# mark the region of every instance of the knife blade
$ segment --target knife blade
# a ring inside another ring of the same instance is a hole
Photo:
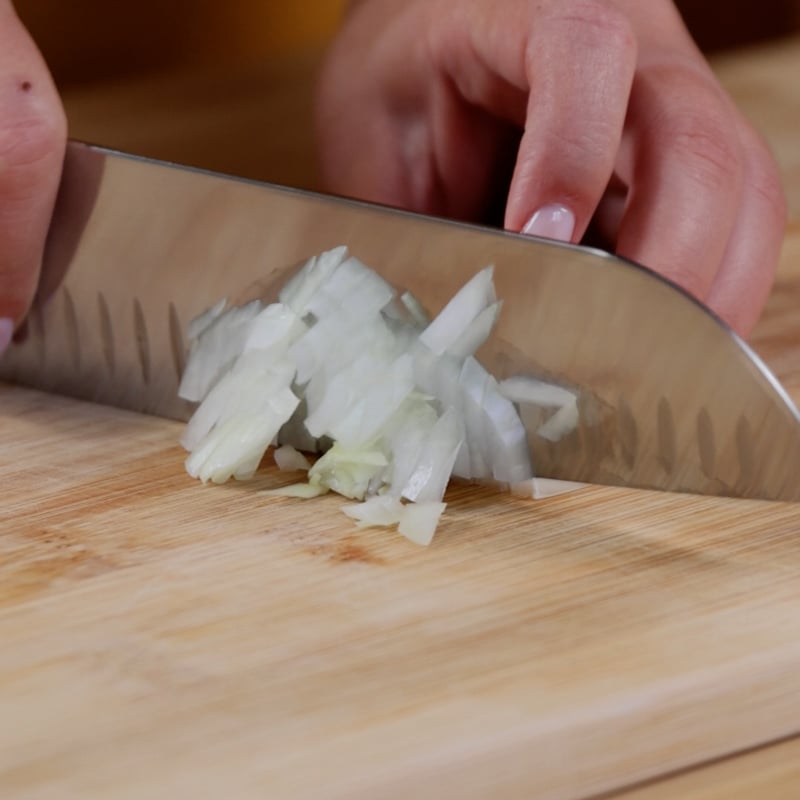
[[[478,354],[483,365],[499,379],[521,373],[554,382],[578,392],[578,429],[555,443],[537,436],[542,412],[521,408],[536,473],[546,478],[716,495],[795,501],[800,493],[800,415],[781,385],[757,355],[720,320],[680,289],[641,266],[595,249],[543,240],[151,160],[73,141],[68,146],[61,186],[47,243],[39,294],[29,320],[29,335],[0,359],[0,379],[87,400],[184,421],[192,408],[176,396],[187,353],[187,322],[225,296],[235,302],[273,298],[294,270],[310,256],[342,244],[398,288],[411,290],[433,314],[479,269],[494,263],[497,293],[504,305],[493,335]]]

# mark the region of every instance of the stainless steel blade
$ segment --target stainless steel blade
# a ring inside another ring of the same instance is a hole
[[[29,336],[0,361],[0,377],[49,391],[183,420],[191,410],[175,395],[186,356],[184,332],[190,319],[223,297],[238,300],[273,296],[300,262],[340,243],[398,287],[409,289],[434,313],[478,269],[494,263],[497,291],[504,304],[496,330],[478,356],[499,379],[514,374],[535,374],[579,391],[579,429],[555,444],[536,436],[540,415],[524,413],[537,474],[561,479],[754,498],[797,500],[800,494],[800,416],[768,368],[726,326],[681,291],[641,267],[598,251],[438,220],[365,204],[182,168],[70,142],[60,195],[47,247],[40,302],[32,316]]]

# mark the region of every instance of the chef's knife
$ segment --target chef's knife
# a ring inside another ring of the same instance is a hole
[[[70,141],[59,196],[47,245],[40,294],[24,341],[13,346],[0,363],[0,378],[84,399],[178,419],[186,419],[192,409],[176,395],[186,356],[185,330],[190,319],[224,297],[242,302],[255,296],[270,298],[304,259],[341,244],[399,288],[410,290],[435,313],[471,275],[488,264],[495,264],[495,282],[503,307],[495,331],[478,357],[497,378],[528,373],[579,392],[579,428],[556,443],[537,436],[542,417],[523,411],[537,475],[568,480],[754,498],[793,500],[800,498],[800,415],[775,378],[743,341],[687,294],[646,269],[603,252],[412,214],[364,203],[212,174]]]

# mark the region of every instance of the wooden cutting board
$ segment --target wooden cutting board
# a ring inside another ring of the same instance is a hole
[[[534,504],[487,490],[454,487],[447,515],[431,548],[418,548],[388,531],[355,529],[331,496],[309,503],[264,497],[259,491],[293,479],[267,467],[253,483],[202,488],[183,473],[178,424],[9,387],[0,391],[0,798],[365,798],[582,798],[606,792],[800,732],[800,506],[724,500],[598,488]],[[787,239],[778,284],[754,343],[796,398],[800,398],[800,228],[793,226]]]
[[[450,491],[448,514],[432,547],[421,549],[384,530],[355,530],[334,496],[308,502],[263,497],[259,491],[293,479],[267,467],[253,483],[204,488],[183,473],[178,424],[5,386],[0,393],[0,642],[0,797],[245,797],[298,798],[513,797],[576,798],[615,788],[800,731],[800,506],[595,488],[540,503],[461,486]],[[796,327],[800,277],[788,258],[764,328],[780,316]],[[795,230],[787,243],[787,255],[800,239]],[[799,373],[782,370],[790,387]]]

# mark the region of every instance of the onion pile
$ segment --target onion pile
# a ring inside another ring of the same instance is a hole
[[[189,453],[185,466],[190,476],[215,483],[252,478],[270,445],[280,469],[306,471],[306,481],[267,493],[309,498],[333,491],[353,501],[342,509],[360,525],[397,526],[400,533],[418,544],[429,545],[445,507],[443,497],[450,478],[499,483],[535,496],[527,433],[514,403],[556,409],[536,433],[555,441],[577,425],[577,396],[566,389],[521,376],[497,382],[473,356],[492,331],[502,305],[495,295],[492,266],[475,274],[432,321],[411,293],[398,294],[391,285],[340,246],[310,259],[280,291],[278,302],[265,305],[258,300],[237,308],[222,301],[192,321],[188,333],[192,346],[179,390],[180,397],[199,403],[180,440]],[[303,453],[319,455],[312,465]]]

